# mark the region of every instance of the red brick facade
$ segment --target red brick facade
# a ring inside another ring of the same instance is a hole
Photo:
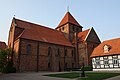
[[[88,33],[87,38],[86,36],[84,41],[80,41],[78,45],[79,55],[79,63],[81,67],[83,65],[81,65],[84,60],[85,67],[86,66],[92,66],[92,64],[90,56],[92,53],[95,47],[97,47],[100,43],[100,41],[98,37],[93,28],[91,28],[91,30],[90,28],[88,32],[87,35]],[[87,30],[86,29],[86,31],[87,31]]]
[[[0,42],[0,49],[6,49],[7,47],[6,43],[1,41]]]
[[[91,60],[90,56],[93,50],[100,42],[100,41],[95,32],[93,28],[89,30],[86,34],[83,34],[82,30],[82,26],[77,22],[69,12],[67,12],[67,18],[63,19],[59,25],[61,25],[56,28],[56,30],[48,28],[43,26],[28,22],[17,19],[13,19],[9,33],[8,46],[12,48],[14,53],[12,58],[14,63],[14,65],[19,72],[30,71],[63,71],[67,68],[77,68],[81,66],[84,58],[85,67],[86,66],[90,66],[91,64]],[[78,36],[79,34],[79,33],[86,37],[84,38],[86,39],[82,40],[82,37]],[[94,37],[94,39],[92,38],[90,37]],[[76,37],[75,35],[76,33]]]

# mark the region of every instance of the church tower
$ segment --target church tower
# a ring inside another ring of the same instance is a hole
[[[72,42],[75,37],[75,33],[82,32],[82,27],[75,19],[70,13],[69,10],[65,15],[61,22],[59,24],[57,28],[55,29],[64,33],[66,38],[71,42]]]

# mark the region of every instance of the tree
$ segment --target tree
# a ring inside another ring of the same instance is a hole
[[[8,49],[0,49],[0,71],[4,73],[10,73],[10,72],[15,72],[16,70],[15,69],[13,70],[12,61],[11,61],[11,51],[13,50],[9,48]],[[12,70],[13,70],[13,71]]]
[[[81,70],[82,68],[81,77],[85,77],[85,73],[84,66],[84,57],[83,59],[82,66]]]

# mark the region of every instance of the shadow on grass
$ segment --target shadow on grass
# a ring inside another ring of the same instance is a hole
[[[100,73],[96,72],[87,72],[86,75],[88,77],[84,78],[80,78],[80,79],[81,80],[101,80],[109,78],[120,75],[120,73],[104,73],[98,72]],[[53,74],[43,75],[46,76],[55,77],[62,78],[66,78],[71,79],[79,78],[80,77],[80,73],[76,72],[73,72],[69,73],[63,73],[57,74]],[[78,79],[78,80],[79,80],[79,79]]]

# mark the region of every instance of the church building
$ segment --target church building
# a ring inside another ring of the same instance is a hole
[[[88,29],[83,31],[82,27],[75,19],[71,14],[70,12],[67,12],[59,24],[55,29],[52,29],[48,27],[37,24],[22,20],[21,19],[13,18],[10,28],[9,32],[8,45],[9,48],[12,48],[12,56],[11,58],[13,62],[14,68],[15,66],[18,72],[31,71],[64,71],[68,68],[71,69],[76,68],[80,68],[84,62],[85,67],[86,66],[92,66],[92,64],[90,56],[94,48],[100,44],[101,43],[94,29],[92,28]]]

